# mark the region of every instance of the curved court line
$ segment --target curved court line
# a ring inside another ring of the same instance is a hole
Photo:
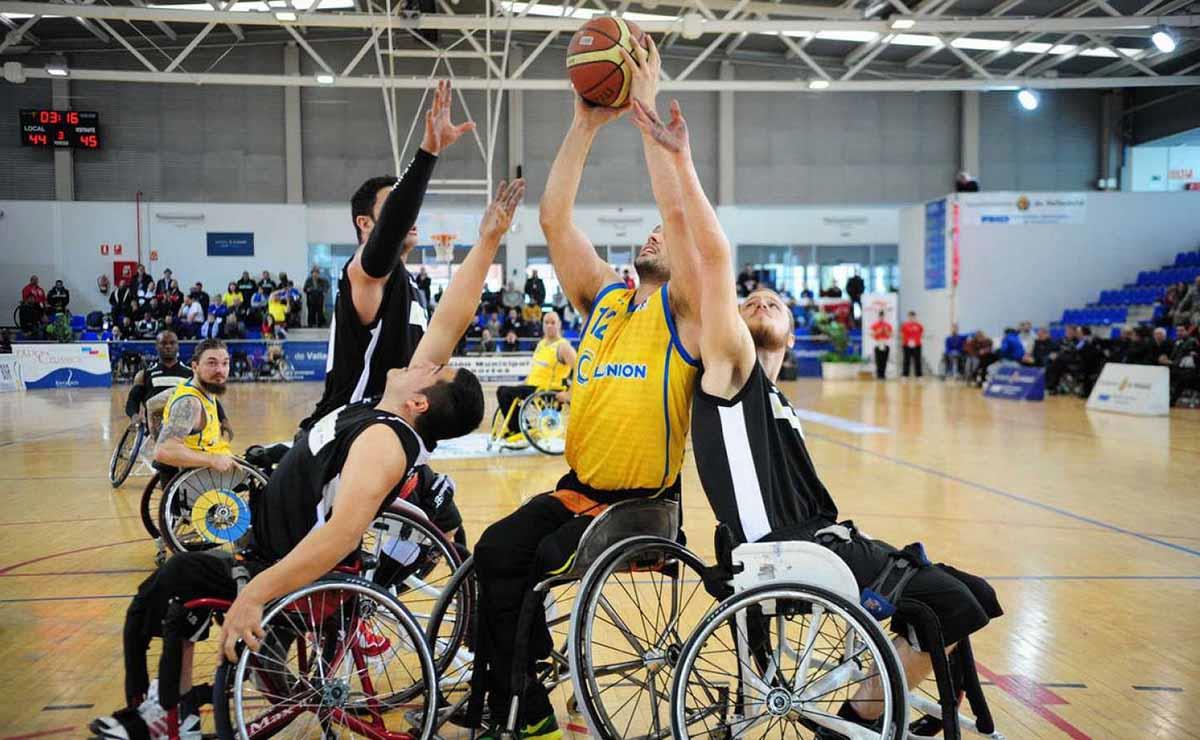
[[[105,544],[73,549],[47,555],[16,563],[0,569],[0,575],[4,575],[17,568],[67,555],[80,553],[100,549],[139,542],[144,542],[145,538],[136,539]]]
[[[988,493],[1048,511],[1110,531],[1130,536],[1195,556],[1200,557],[1200,551],[1083,515],[1027,497],[963,478],[943,471],[872,450],[820,434],[809,432],[808,436],[818,438],[824,441],[853,450],[906,467],[948,480]]]

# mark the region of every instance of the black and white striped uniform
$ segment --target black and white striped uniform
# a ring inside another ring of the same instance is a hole
[[[173,391],[177,385],[192,379],[193,373],[189,366],[179,362],[169,367],[158,360],[145,370],[143,379],[146,390],[143,397],[145,403],[156,397],[169,391]]]
[[[404,264],[400,262],[394,268],[385,285],[377,314],[370,323],[363,325],[354,306],[347,264],[340,277],[333,318],[330,328],[324,392],[314,411],[300,426],[304,430],[338,407],[381,394],[386,384],[387,370],[407,367],[427,327],[428,311],[424,296]]]
[[[353,443],[362,432],[375,425],[385,425],[394,432],[403,446],[408,466],[396,487],[383,502],[380,511],[393,501],[400,492],[404,481],[415,466],[428,463],[429,451],[415,430],[399,416],[375,408],[376,398],[367,401],[344,406],[322,417],[298,436],[294,444],[275,469],[264,492],[251,500],[251,515],[255,557],[269,562],[283,558],[310,532],[323,525],[332,514],[345,462]]]
[[[718,521],[729,526],[740,542],[755,542],[771,534],[812,523],[837,521],[838,509],[818,476],[805,444],[803,429],[787,399],[768,378],[761,364],[757,362],[742,389],[730,400],[721,399],[705,393],[700,382],[694,394],[692,421],[692,442],[701,482]]]

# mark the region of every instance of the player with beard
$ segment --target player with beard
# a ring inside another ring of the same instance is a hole
[[[632,289],[597,254],[590,240],[573,221],[572,210],[589,150],[600,128],[625,112],[593,107],[576,99],[574,120],[550,171],[540,208],[540,218],[553,264],[568,298],[579,312],[588,316],[578,349],[565,456],[569,469],[552,491],[536,496],[485,531],[474,549],[480,593],[481,632],[475,658],[476,708],[486,692],[493,722],[504,722],[514,698],[518,700],[518,736],[543,740],[561,737],[546,688],[534,677],[534,664],[552,649],[542,609],[530,635],[518,635],[518,619],[524,599],[534,583],[571,565],[581,536],[592,520],[612,504],[634,498],[677,497],[694,381],[699,367],[699,292],[695,266],[676,257],[695,252],[679,246],[690,238],[673,181],[654,181],[654,193],[664,224],[651,232],[634,260],[640,284]],[[624,59],[635,71],[630,95],[653,105],[661,63],[654,44]],[[515,698],[511,678],[516,640],[529,640],[526,691]],[[665,159],[665,152],[647,141],[644,147],[647,160]],[[496,737],[497,728],[484,731],[482,738]]]
[[[699,283],[705,299],[700,308],[700,348],[705,362],[692,413],[693,447],[701,482],[719,523],[730,529],[736,542],[810,540],[829,548],[848,565],[860,587],[888,595],[893,604],[902,597],[922,603],[937,615],[945,645],[952,647],[1002,613],[994,592],[983,579],[942,564],[917,563],[885,542],[866,538],[848,521],[837,524],[838,508],[817,474],[797,415],[775,383],[786,354],[795,341],[792,313],[779,295],[770,289],[755,290],[738,307],[735,283],[729,279],[731,248],[715,212],[705,196],[692,161],[686,123],[677,102],[672,102],[670,123],[663,123],[654,111],[635,100],[634,123],[669,155],[669,170],[651,169],[651,178],[671,178],[680,185],[682,206],[694,239],[680,248],[695,249],[700,268]],[[839,710],[838,717],[855,724],[870,724],[882,713],[882,689],[877,676],[861,683]],[[931,658],[908,640],[909,631],[901,613],[890,621],[910,688],[932,673]],[[842,738],[824,726],[817,731],[817,738]],[[892,567],[902,559],[906,566]]]
[[[228,438],[223,430],[217,398],[225,392],[229,371],[230,357],[224,341],[208,339],[197,343],[191,362],[192,378],[176,386],[163,411],[163,427],[159,435],[154,460],[170,468],[185,469],[206,467],[222,473],[230,471],[235,465]]]

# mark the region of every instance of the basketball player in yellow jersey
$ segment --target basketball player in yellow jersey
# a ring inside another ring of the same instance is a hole
[[[492,722],[504,725],[514,701],[519,702],[516,727],[519,738],[561,738],[546,689],[533,676],[533,662],[549,655],[552,645],[542,615],[530,635],[517,635],[517,621],[524,598],[534,583],[571,566],[580,537],[593,518],[614,502],[637,497],[676,496],[699,357],[698,273],[694,262],[681,261],[676,255],[695,255],[696,249],[671,249],[671,244],[691,238],[682,214],[678,182],[663,177],[652,183],[664,225],[651,233],[634,260],[640,284],[631,290],[596,253],[592,244],[573,221],[572,211],[588,152],[600,127],[620,117],[624,111],[590,107],[577,99],[574,120],[550,172],[539,212],[554,267],[568,298],[580,313],[588,316],[580,342],[572,395],[572,417],[567,430],[566,459],[571,468],[552,491],[535,497],[483,533],[474,553],[480,588],[480,643],[475,654],[476,689],[487,690]],[[637,59],[624,55],[634,72],[630,95],[653,107],[660,65],[653,43],[648,50],[636,48]],[[522,697],[512,697],[513,652],[516,640],[529,640],[526,688]],[[665,151],[643,136],[647,159],[667,157]],[[495,727],[482,734],[483,739],[497,737]]]
[[[509,413],[514,402],[526,398],[539,390],[565,390],[567,381],[576,362],[576,351],[562,335],[561,318],[552,310],[541,317],[543,337],[536,346],[531,362],[530,370],[523,385],[497,387],[497,398],[501,412],[508,415],[508,439],[504,441],[510,447],[522,447],[529,444],[517,428],[518,417],[516,413]]]
[[[220,472],[229,472],[235,465],[229,441],[219,419],[217,397],[224,393],[229,371],[229,354],[224,342],[214,339],[206,339],[197,344],[191,362],[194,378],[176,387],[164,410],[164,421],[155,452],[155,461],[164,465],[182,469],[207,467]]]

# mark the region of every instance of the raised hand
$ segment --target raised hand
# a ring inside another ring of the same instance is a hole
[[[522,200],[525,190],[525,182],[521,177],[509,183],[502,181],[493,200],[489,204],[483,216],[480,227],[481,238],[499,240],[510,227],[517,207]]]
[[[686,123],[677,100],[672,100],[670,108],[671,118],[669,123],[664,124],[654,108],[642,103],[642,101],[635,99],[633,103],[633,123],[657,143],[673,153],[690,155],[690,142]]]
[[[610,122],[617,120],[629,110],[628,106],[617,108],[589,104],[577,95],[575,99],[575,125],[588,129],[595,130]]]
[[[640,100],[652,107],[656,98],[661,71],[661,60],[657,47],[652,38],[647,34],[645,38],[649,47],[644,47],[640,44],[634,42],[632,55],[620,47],[622,57],[631,70],[632,74],[629,96],[631,101]]]
[[[459,125],[450,121],[450,112],[452,105],[452,88],[450,80],[440,80],[435,91],[432,107],[425,114],[425,131],[421,148],[431,154],[437,155],[456,141],[463,135],[475,129],[475,124],[469,120]]]

